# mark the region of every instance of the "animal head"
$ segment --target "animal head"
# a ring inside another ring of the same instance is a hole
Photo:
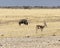
[[[44,22],[44,26],[47,27],[47,24],[45,20]]]

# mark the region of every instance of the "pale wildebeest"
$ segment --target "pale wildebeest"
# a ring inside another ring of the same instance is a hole
[[[40,29],[42,32],[44,28],[48,26],[47,25],[45,21],[44,20],[44,25],[36,25],[36,32],[37,34],[37,30]]]
[[[28,21],[26,19],[22,19],[19,21],[19,25],[24,24],[24,25],[28,25]]]

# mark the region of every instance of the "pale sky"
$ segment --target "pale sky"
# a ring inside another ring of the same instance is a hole
[[[60,0],[0,0],[0,6],[60,6]]]

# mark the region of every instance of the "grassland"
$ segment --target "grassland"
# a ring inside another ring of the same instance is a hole
[[[0,12],[0,37],[20,37],[31,36],[35,37],[36,36],[50,36],[55,35],[60,36],[60,9],[8,9],[4,8],[2,9],[1,7]],[[38,29],[36,34],[36,25],[38,25],[39,23],[39,25],[43,24],[44,19],[46,21],[47,25],[46,29],[45,27],[44,30],[41,32],[40,28],[39,31]],[[28,25],[22,25],[20,27],[18,23],[20,19],[27,19],[29,23]]]

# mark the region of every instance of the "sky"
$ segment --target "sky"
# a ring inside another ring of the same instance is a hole
[[[60,0],[0,0],[0,6],[60,6]]]

